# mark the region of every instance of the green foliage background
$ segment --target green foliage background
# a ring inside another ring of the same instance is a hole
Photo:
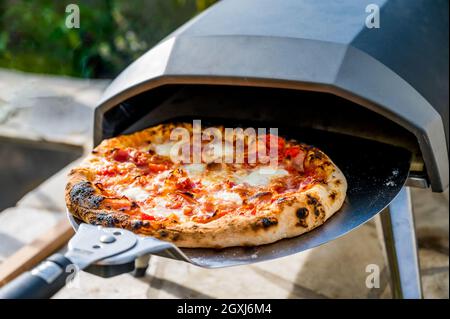
[[[30,72],[56,74],[88,78],[110,78],[116,75],[131,62],[179,26],[218,0],[66,0],[0,0],[0,68],[11,68]],[[65,7],[72,2],[80,7],[80,29],[68,29],[65,25],[66,16]]]

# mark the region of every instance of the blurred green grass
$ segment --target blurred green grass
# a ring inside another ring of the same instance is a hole
[[[0,0],[0,68],[10,68],[30,72],[65,75],[86,78],[109,78],[114,77],[131,62],[179,26],[218,0],[135,0],[131,1],[119,0],[59,0]],[[72,2],[80,7],[80,29],[68,29],[65,25],[66,16],[65,7]]]

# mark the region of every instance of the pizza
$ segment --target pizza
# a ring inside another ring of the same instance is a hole
[[[128,135],[124,135],[104,140],[87,156],[79,166],[71,170],[65,192],[66,203],[70,213],[78,219],[91,224],[128,229],[138,234],[170,241],[180,247],[190,247],[219,248],[235,246],[252,246],[266,244],[303,234],[321,225],[341,208],[346,196],[347,183],[343,173],[324,152],[312,146],[271,134],[243,138],[244,150],[240,161],[224,160],[238,143],[237,137],[224,137],[222,147],[214,147],[206,140],[202,140],[199,149],[184,145],[189,155],[174,159],[174,147],[177,142],[170,137],[173,130],[181,127],[187,132],[189,141],[194,140],[193,123],[171,123],[156,126]],[[269,164],[249,160],[255,152],[264,149],[267,158],[271,160]],[[202,153],[200,162],[191,162],[193,157]],[[216,126],[215,131],[224,132],[224,127]]]

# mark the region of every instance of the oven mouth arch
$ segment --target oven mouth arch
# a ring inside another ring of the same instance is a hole
[[[183,32],[167,38],[135,61],[112,82],[106,91],[96,111],[95,128],[102,127],[102,118],[106,111],[117,106],[121,107],[130,97],[170,85],[205,84],[262,87],[269,87],[326,92],[345,98],[389,119],[415,135],[426,167],[433,191],[441,192],[448,187],[449,179],[448,144],[446,127],[441,114],[416,88],[380,60],[350,43],[340,43],[317,39],[262,36],[241,34],[226,36],[210,34],[202,36]],[[102,139],[103,133],[96,129],[94,139],[95,145]]]
[[[299,91],[298,83],[285,83],[276,87],[269,81],[257,86],[249,82],[245,85],[235,85],[233,80],[225,84],[217,78],[213,85],[211,80],[181,81],[177,78],[167,84],[163,84],[152,88],[143,88],[141,93],[134,92],[129,98],[99,115],[100,126],[96,127],[96,146],[102,139],[122,134],[128,134],[162,122],[181,117],[195,119],[217,119],[243,121],[259,117],[255,122],[273,123],[279,126],[296,126],[356,136],[383,142],[408,149],[413,155],[411,170],[415,175],[427,176],[426,170],[417,138],[401,125],[374,111],[341,95],[334,94],[328,85],[318,89],[314,86],[308,85]]]

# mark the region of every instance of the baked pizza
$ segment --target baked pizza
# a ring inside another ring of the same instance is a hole
[[[200,149],[189,144],[181,145],[171,137],[171,132],[180,127],[186,132],[188,143],[194,139],[193,124],[188,123],[158,125],[129,135],[124,135],[105,140],[96,147],[79,166],[70,171],[65,197],[69,212],[78,219],[91,224],[128,229],[138,234],[151,236],[172,242],[180,247],[201,247],[220,248],[234,246],[251,246],[271,243],[284,238],[294,237],[318,227],[340,209],[346,196],[347,182],[342,172],[327,155],[317,148],[271,134],[256,137],[246,136],[241,141],[235,136],[225,136],[220,144],[201,139]],[[233,152],[238,142],[244,142],[244,151],[239,161],[230,161],[229,151]],[[256,157],[262,153],[266,154],[266,162],[248,160]],[[225,128],[218,126],[214,130],[219,133],[224,132]],[[187,155],[180,156],[180,150],[187,150]],[[192,161],[200,155],[201,161]]]

